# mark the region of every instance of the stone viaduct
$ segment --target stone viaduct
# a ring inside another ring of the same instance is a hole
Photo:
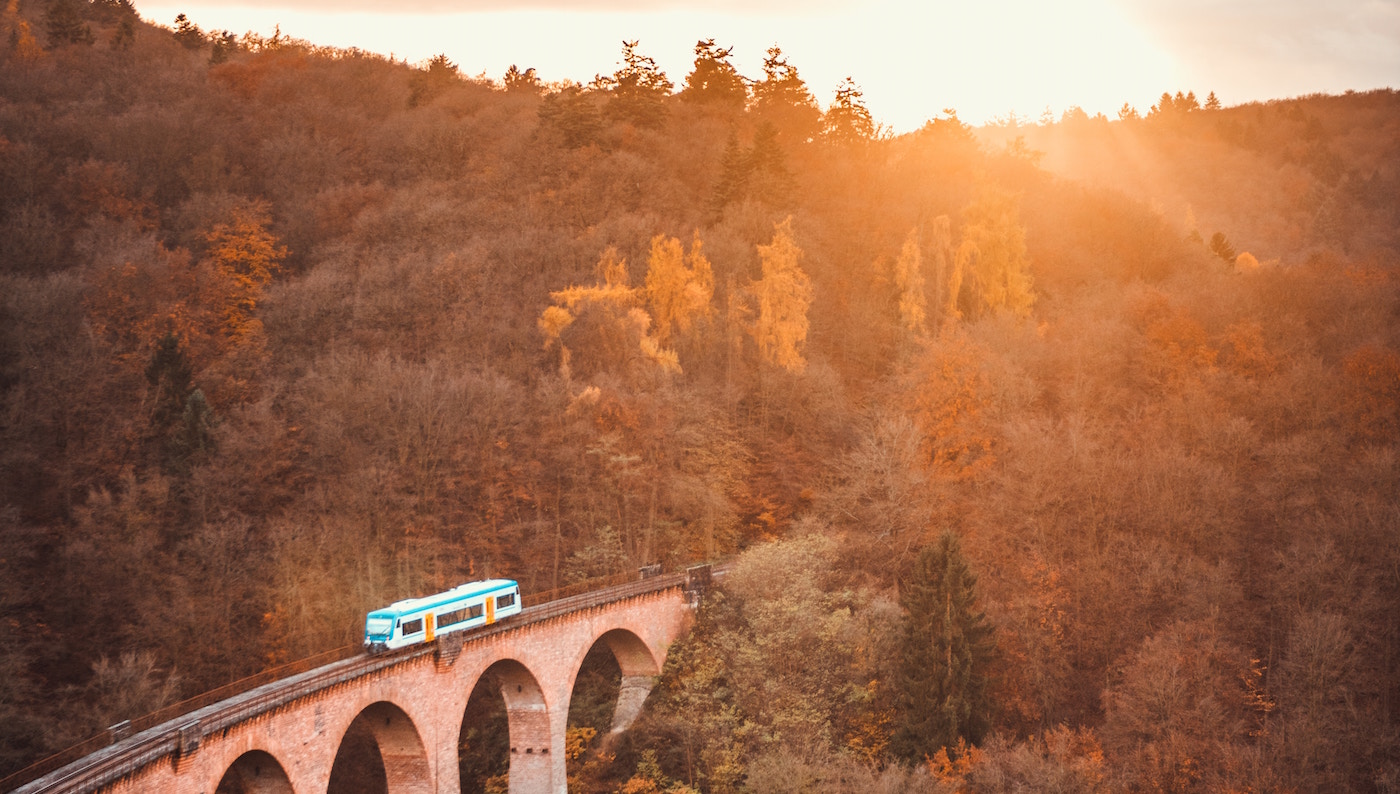
[[[477,684],[499,686],[509,722],[509,789],[512,794],[557,794],[566,792],[565,731],[573,685],[585,656],[600,642],[613,652],[623,675],[612,731],[620,732],[636,717],[664,661],[668,646],[688,628],[692,607],[710,572],[705,568],[640,581],[523,609],[522,613],[485,630],[445,635],[435,642],[379,656],[352,658],[269,684],[133,735],[16,790],[15,794],[46,792],[109,792],[113,794],[323,794],[328,791],[334,760],[352,726],[373,736],[382,758],[389,794],[451,794],[459,791],[458,747],[467,701]]]

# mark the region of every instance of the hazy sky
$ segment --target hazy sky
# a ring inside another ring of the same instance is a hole
[[[616,69],[623,39],[640,39],[639,52],[653,57],[678,87],[691,69],[696,40],[713,37],[719,46],[734,46],[733,61],[743,74],[757,78],[766,48],[779,45],[824,107],[843,78],[849,75],[862,89],[874,117],[897,132],[913,130],[948,107],[973,124],[1009,114],[1037,119],[1048,106],[1057,116],[1072,105],[1113,116],[1125,101],[1145,112],[1163,91],[1193,90],[1202,98],[1213,90],[1226,105],[1314,93],[1400,86],[1400,0],[987,0],[964,2],[893,0],[526,0],[390,0],[135,0],[143,19],[169,26],[181,11],[204,29],[270,34],[276,24],[286,34],[317,43],[390,54],[414,64],[443,52],[466,74],[499,78],[511,64],[535,68],[543,81],[587,80]]]

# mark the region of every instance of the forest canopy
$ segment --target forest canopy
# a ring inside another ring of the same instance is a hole
[[[673,653],[642,720],[621,744],[579,756],[585,790],[853,790],[1008,791],[1060,781],[1071,791],[1393,791],[1400,780],[1400,316],[1400,98],[1392,89],[1227,106],[1173,86],[1151,110],[969,126],[948,110],[911,134],[891,136],[865,108],[857,79],[812,88],[776,45],[757,76],[739,74],[723,41],[699,40],[691,74],[664,75],[641,42],[626,41],[616,70],[587,84],[549,83],[524,64],[495,79],[465,76],[445,55],[417,65],[287,38],[146,23],[126,0],[23,0],[0,13],[0,608],[0,775],[132,716],[283,662],[356,642],[366,610],[475,579],[509,575],[530,595],[604,576],[738,556],[732,576]],[[975,685],[964,701],[907,674],[937,632],[965,634],[946,669]],[[925,696],[961,710],[959,719],[921,727],[908,718]],[[930,622],[932,593],[960,603],[958,621]]]

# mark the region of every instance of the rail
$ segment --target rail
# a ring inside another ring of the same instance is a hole
[[[436,652],[436,643],[428,643],[377,656],[366,656],[358,646],[348,646],[272,669],[171,706],[131,722],[120,724],[78,745],[0,779],[0,792],[19,794],[81,794],[101,788],[171,754],[195,752],[202,736],[227,728],[311,694]],[[553,590],[533,596],[542,602],[524,607],[518,616],[462,637],[464,645],[592,607],[598,607],[655,592],[692,586],[694,574],[688,571],[630,581],[573,595]]]

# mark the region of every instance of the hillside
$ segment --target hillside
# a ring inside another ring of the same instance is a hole
[[[542,84],[530,70],[469,80],[444,58],[416,66],[296,40],[153,27],[121,0],[10,2],[0,23],[0,616],[0,775],[115,722],[278,663],[355,642],[366,610],[477,578],[513,576],[528,595],[655,562],[671,567],[756,550],[667,676],[637,736],[586,771],[600,791],[639,779],[711,790],[786,790],[794,764],[823,775],[825,791],[896,773],[898,586],[946,530],[960,539],[998,652],[988,680],[986,741],[920,780],[981,791],[1064,775],[1085,790],[1393,791],[1400,777],[1400,468],[1399,95],[1388,91],[975,130],[946,114],[911,135],[880,139],[857,91],[822,110],[780,51],[746,84],[717,49],[700,47],[692,75],[660,75],[637,46],[594,86]],[[815,646],[830,664],[790,669]]]

